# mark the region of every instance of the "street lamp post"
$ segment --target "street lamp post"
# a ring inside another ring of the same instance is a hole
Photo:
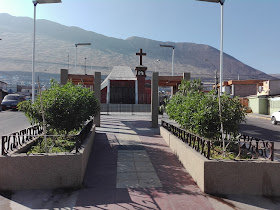
[[[165,47],[172,48],[173,49],[172,56],[172,77],[174,74],[174,54],[175,46],[169,45],[160,45],[160,47]]]
[[[69,52],[68,55],[68,72],[69,70],[69,59],[70,61],[69,56]]]
[[[61,3],[61,0],[34,0],[36,1],[32,1],[34,6],[34,22],[33,39],[33,48],[32,65],[32,103],[34,102],[35,98],[35,46],[36,30],[36,8],[37,4],[42,4],[57,3]]]
[[[85,75],[87,75],[86,72],[86,60],[87,58],[85,56],[84,60],[85,58]]]
[[[75,53],[75,71],[76,73],[77,59],[77,46],[82,45],[91,45],[91,43],[76,43],[75,46],[76,47],[75,50],[76,48]]]
[[[220,49],[220,94],[222,94],[223,90],[222,92],[223,80],[223,7],[225,0],[196,0],[199,1],[203,1],[216,3],[220,3],[221,5],[221,32]]]
[[[197,0],[200,1],[204,1],[209,2],[220,3],[221,5],[221,35],[220,52],[220,89],[218,97],[219,103],[219,111],[220,119],[221,129],[220,127],[221,135],[221,139],[223,143],[223,157],[225,154],[225,144],[223,130],[222,113],[221,97],[222,93],[223,79],[223,7],[225,0]]]

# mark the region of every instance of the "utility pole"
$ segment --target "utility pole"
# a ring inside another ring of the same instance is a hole
[[[84,58],[85,60],[85,75],[87,75],[86,72],[86,57]]]
[[[218,79],[217,74],[217,69],[215,72],[215,93],[217,94],[218,93],[217,90]]]

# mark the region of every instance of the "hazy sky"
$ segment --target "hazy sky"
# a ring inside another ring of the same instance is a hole
[[[76,26],[108,36],[124,39],[133,36],[138,36],[161,41],[186,42],[200,43],[210,45],[220,50],[220,4],[204,2],[200,2],[193,0],[80,0],[62,0],[62,4],[42,4],[37,6],[37,18],[51,20],[69,26]],[[245,63],[266,73],[280,73],[280,0],[226,0],[224,7],[224,51],[234,57]],[[32,0],[0,0],[0,13],[8,13],[15,16],[24,16],[33,17],[33,7]]]

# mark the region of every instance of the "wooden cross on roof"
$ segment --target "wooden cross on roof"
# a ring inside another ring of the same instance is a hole
[[[140,53],[136,53],[136,55],[140,56],[140,65],[142,65],[142,56],[146,56],[146,53],[144,53],[143,54],[142,49],[140,49]]]

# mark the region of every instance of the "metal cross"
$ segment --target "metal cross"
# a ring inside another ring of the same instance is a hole
[[[146,53],[144,53],[143,54],[142,49],[140,49],[140,53],[137,53],[135,54],[140,56],[140,65],[142,65],[142,56],[146,56]]]

